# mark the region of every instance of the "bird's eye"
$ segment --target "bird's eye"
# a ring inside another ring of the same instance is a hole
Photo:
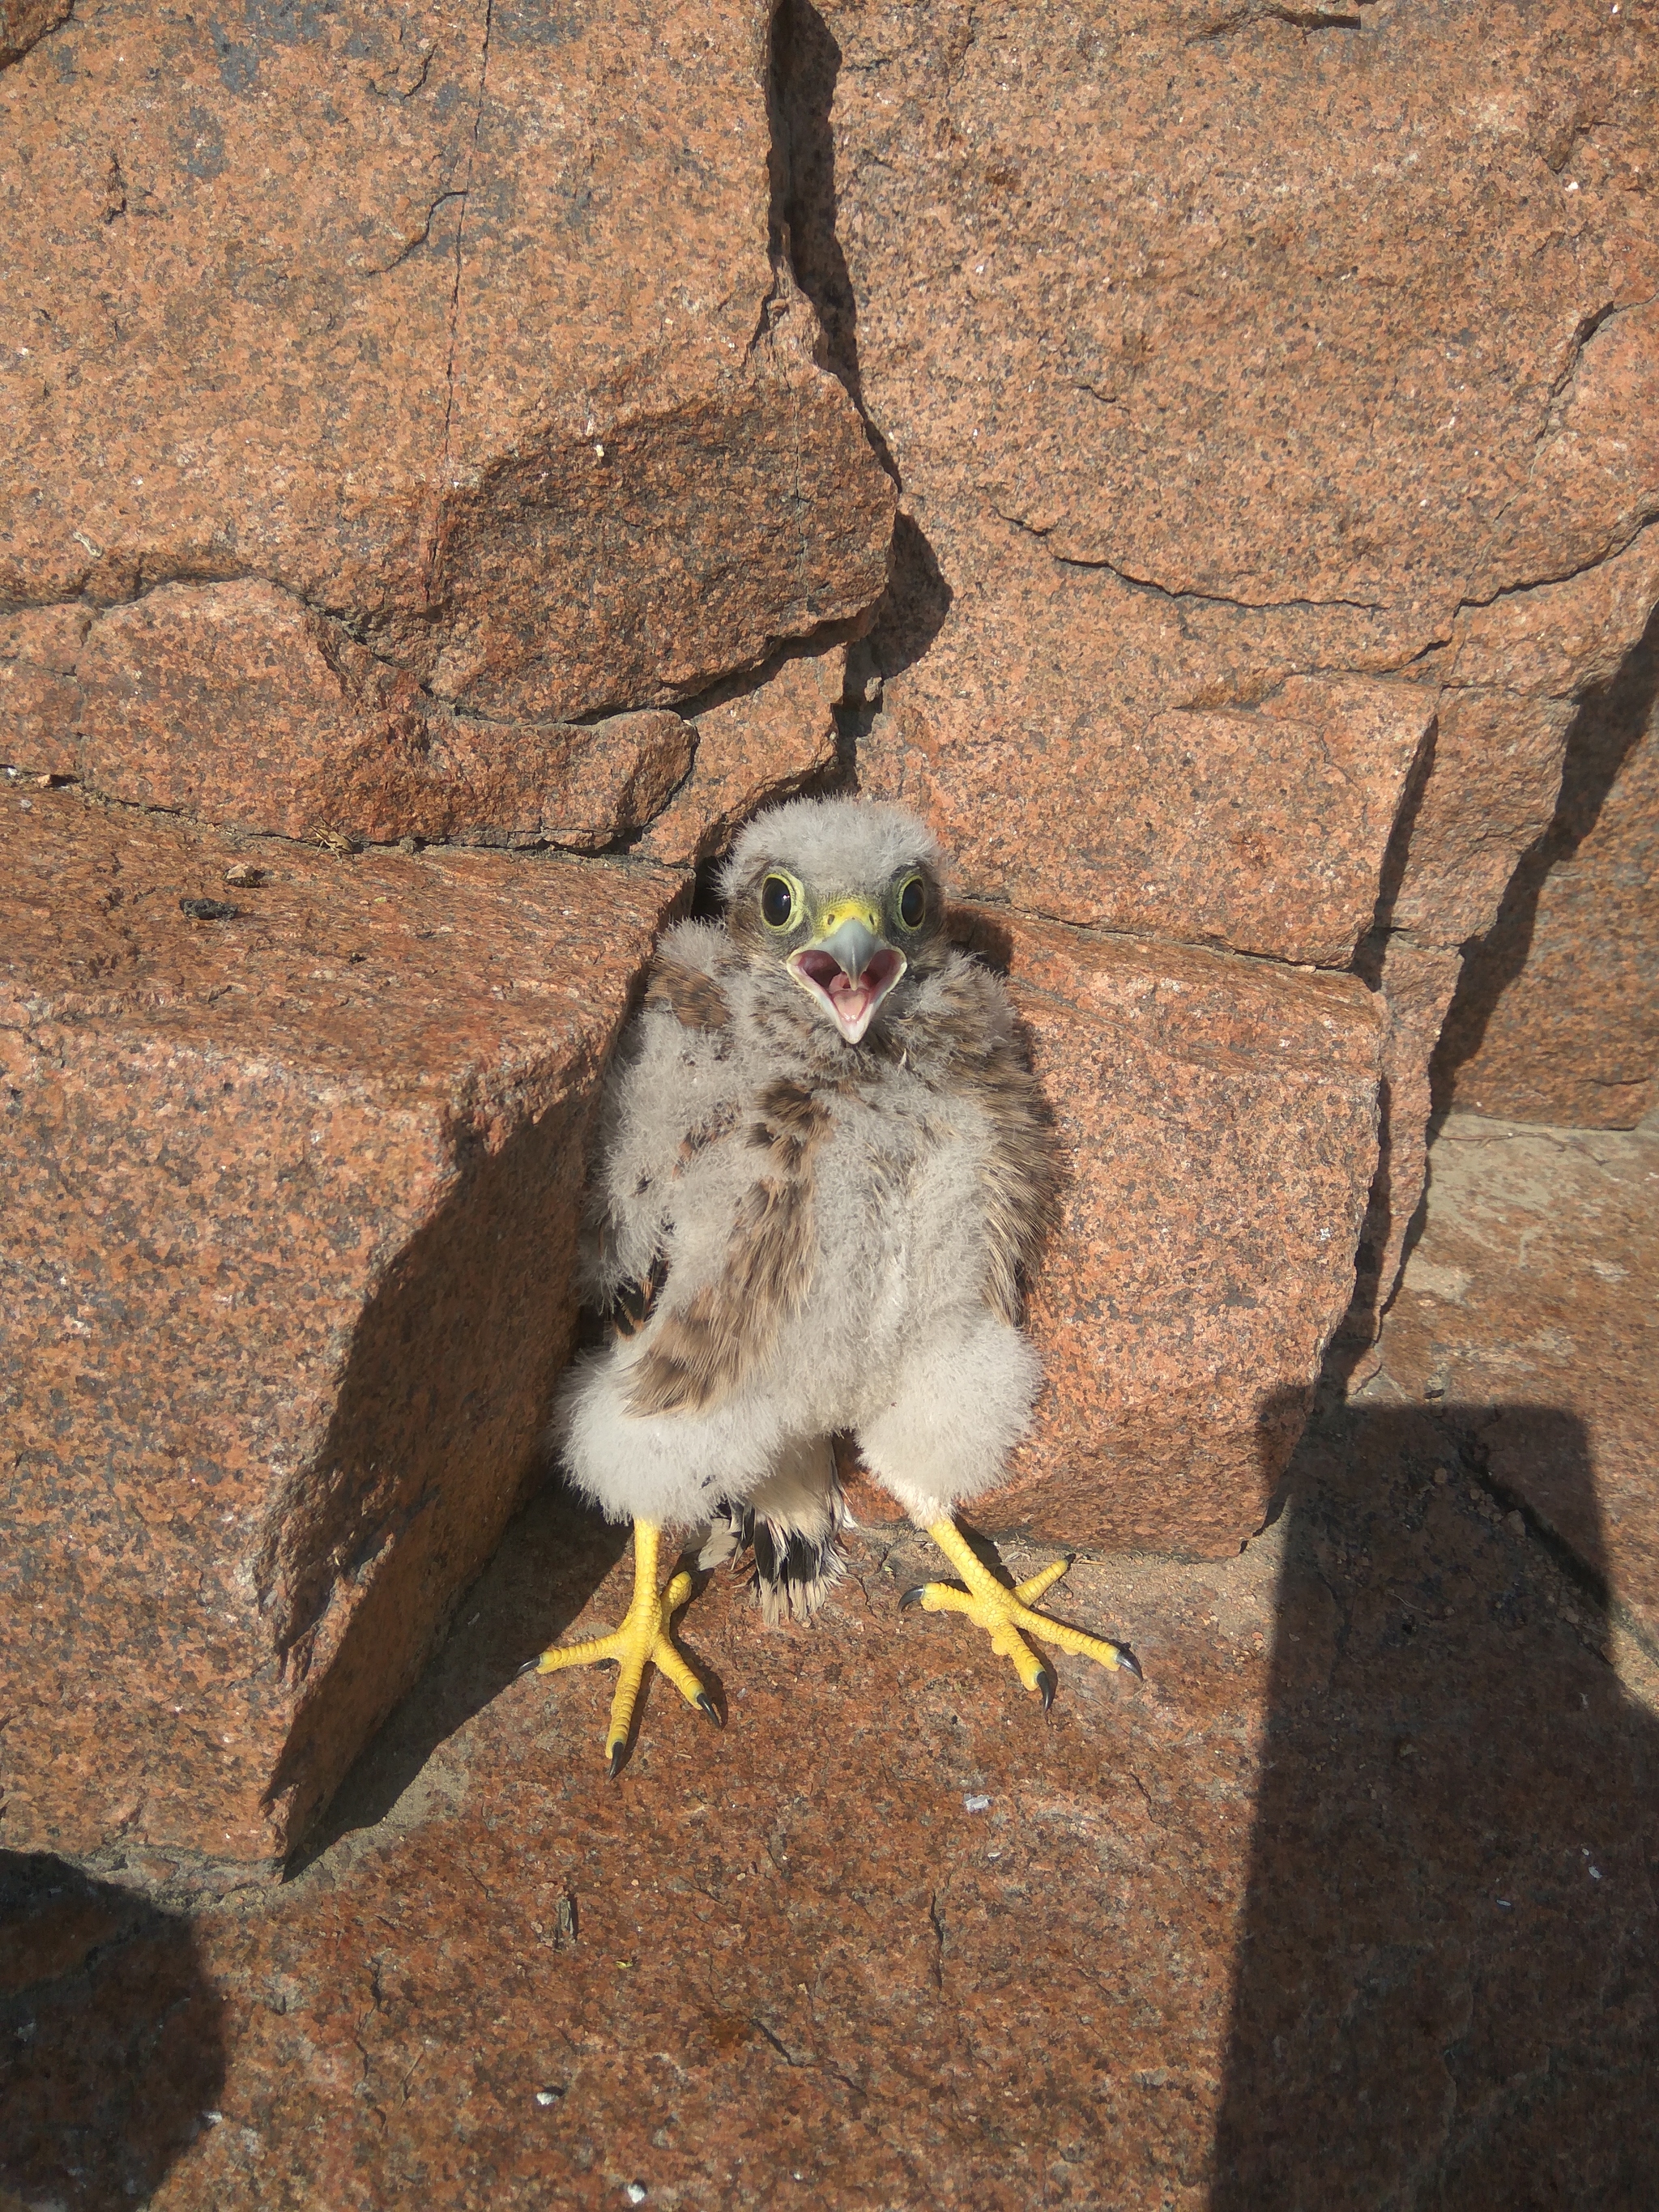
[[[902,924],[908,930],[919,929],[925,920],[927,910],[927,891],[923,877],[913,873],[903,884],[898,895],[897,913]]]
[[[789,878],[774,872],[765,878],[761,887],[760,904],[763,919],[770,928],[786,930],[796,921],[798,908],[798,886]]]

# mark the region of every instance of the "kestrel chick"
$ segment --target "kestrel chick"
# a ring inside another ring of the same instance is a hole
[[[540,1655],[539,1672],[615,1658],[621,1668],[605,1744],[614,1774],[622,1763],[644,1665],[651,1660],[711,1717],[715,1710],[669,1635],[690,1576],[656,1589],[659,1533],[709,1532],[705,1559],[753,1540],[759,1596],[769,1616],[810,1613],[838,1574],[834,1434],[850,1431],[871,1474],[938,1542],[967,1585],[930,1584],[905,1601],[967,1613],[1048,1704],[1054,1681],[1020,1631],[1112,1668],[1135,1665],[1127,1649],[1063,1626],[1030,1609],[1067,1562],[1012,1590],[985,1568],[955,1524],[954,1508],[994,1486],[1030,1416],[1040,1363],[1019,1329],[1020,1269],[1040,1234],[1055,1185],[1050,1141],[999,978],[945,940],[938,848],[919,822],[894,805],[842,799],[792,803],[757,819],[741,836],[724,873],[725,925],[688,921],[666,936],[604,1092],[584,1258],[585,1287],[612,1316],[612,1340],[573,1369],[562,1403],[559,1442],[574,1485],[614,1520],[635,1522],[635,1598],[615,1634]]]

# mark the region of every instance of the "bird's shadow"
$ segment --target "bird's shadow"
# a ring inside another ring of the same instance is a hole
[[[507,1528],[494,1557],[458,1607],[455,1624],[419,1678],[355,1763],[328,1806],[290,1857],[285,1872],[296,1878],[349,1832],[373,1828],[386,1816],[417,1778],[436,1748],[507,1686],[534,1656],[562,1637],[623,1555],[629,1534],[582,1504],[559,1480],[551,1480],[534,1496]]]

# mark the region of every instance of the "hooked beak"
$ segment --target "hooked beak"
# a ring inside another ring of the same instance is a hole
[[[792,955],[786,964],[792,977],[829,1011],[848,1044],[859,1044],[884,1000],[904,974],[908,964],[903,954],[884,942],[859,916],[848,915],[817,940]]]

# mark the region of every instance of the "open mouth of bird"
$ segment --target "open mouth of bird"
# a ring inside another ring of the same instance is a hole
[[[849,975],[838,960],[823,950],[808,947],[792,955],[786,965],[793,978],[829,1011],[848,1043],[859,1043],[884,1000],[902,977],[908,964],[902,953],[884,945],[871,955],[857,976]]]

